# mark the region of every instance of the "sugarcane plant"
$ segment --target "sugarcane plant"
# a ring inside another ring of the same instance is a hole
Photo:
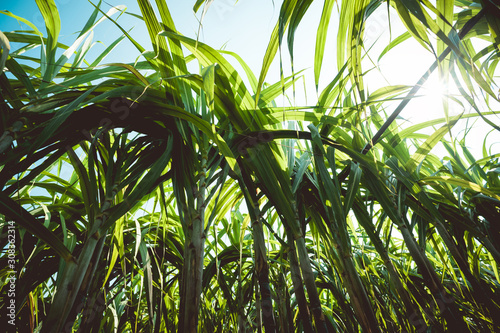
[[[294,68],[296,34],[313,0],[285,0],[280,2],[279,17],[270,36],[259,73],[248,66],[243,55],[215,48],[177,30],[166,0],[137,0],[140,12],[131,15],[148,29],[152,51],[139,44],[120,20],[127,7],[118,5],[105,12],[101,2],[91,4],[93,11],[71,46],[59,42],[61,18],[54,0],[36,0],[46,31],[12,12],[0,11],[5,18],[18,20],[29,27],[26,31],[0,31],[0,131],[1,325],[18,332],[489,332],[500,331],[500,170],[497,67],[500,57],[500,5],[497,1],[325,0],[317,25],[315,54],[311,62],[315,92],[307,95],[308,105],[299,105],[294,99],[307,76]],[[404,44],[413,39],[436,59],[414,85],[367,84],[371,71],[383,71],[374,60],[402,50],[401,63],[405,66]],[[434,71],[453,90],[442,96],[442,116],[409,125],[401,116],[408,104],[416,100]],[[393,19],[397,16],[405,30],[377,52],[364,34],[375,13],[385,12]],[[123,34],[94,59],[89,56],[95,27],[105,23]],[[121,43],[129,43],[137,52],[137,58],[105,64],[104,59]],[[473,126],[483,126],[482,151],[472,151],[468,144]],[[192,9],[203,18],[213,1],[196,0]],[[336,58],[332,63],[324,55],[336,31]],[[272,65],[279,57],[280,71],[277,82],[268,82]],[[337,67],[333,77],[326,77],[326,64]],[[449,111],[453,107],[461,109],[457,115]]]

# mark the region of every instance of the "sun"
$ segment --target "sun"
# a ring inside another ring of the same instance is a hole
[[[450,116],[458,115],[459,109],[457,103],[452,98],[453,88],[450,82],[446,82],[440,78],[436,71],[429,76],[428,80],[424,83],[415,97],[410,104],[408,112],[405,114],[414,122],[421,122],[444,117],[446,113]]]
[[[454,85],[451,77],[446,81],[442,80],[436,68],[428,77],[425,83],[421,85],[419,90],[401,112],[400,118],[414,124],[445,117],[445,102],[447,102],[448,115],[450,116],[459,114],[463,109],[452,97],[458,95],[458,91]],[[386,83],[390,85],[405,85],[411,88],[417,85],[423,74],[427,72],[435,60],[433,56],[421,50],[419,45],[409,45],[403,62],[397,55],[385,55],[379,65],[383,74],[383,78]],[[378,77],[371,82],[379,85],[381,81]]]

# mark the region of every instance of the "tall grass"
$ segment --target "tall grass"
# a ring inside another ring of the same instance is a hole
[[[318,99],[310,106],[282,105],[283,96],[293,96],[301,71],[273,83],[267,79],[272,62],[287,56],[283,40],[286,35],[289,55],[293,59],[295,35],[312,1],[283,0],[278,21],[270,37],[260,72],[255,74],[239,55],[215,49],[178,31],[166,1],[137,0],[141,12],[135,14],[147,27],[153,50],[146,51],[114,18],[122,6],[103,13],[100,1],[72,46],[58,43],[62,19],[53,0],[36,0],[46,26],[44,34],[24,19],[32,31],[0,32],[1,103],[0,172],[0,209],[3,310],[8,310],[10,277],[16,276],[15,317],[17,331],[46,332],[406,332],[493,332],[500,329],[500,278],[497,265],[500,261],[500,154],[496,145],[488,145],[489,135],[498,135],[498,98],[499,6],[489,1],[478,2],[437,0],[435,4],[410,0],[324,2],[316,36],[315,55],[311,62]],[[368,93],[366,59],[404,50],[404,40],[415,39],[437,59],[414,86],[385,86]],[[457,86],[457,94],[444,96],[443,116],[410,126],[397,120],[408,103],[418,98],[420,88],[435,69],[446,83]],[[377,54],[365,43],[364,29],[378,9],[396,13],[407,30]],[[89,59],[83,42],[101,21],[110,20],[123,34],[96,59]],[[115,45],[126,40],[142,55],[135,63],[100,63]],[[472,120],[484,127],[483,152],[469,150],[470,134],[456,135],[452,128]],[[330,29],[336,33],[338,71],[334,77],[324,77],[324,58]],[[194,11],[210,9],[211,1],[196,0]],[[453,103],[473,113],[449,114],[449,106]],[[24,56],[22,51],[39,47],[40,57]],[[196,61],[199,71],[188,71],[187,62]],[[241,74],[231,65],[235,60],[245,70]],[[435,156],[435,147],[441,147],[446,155]],[[331,82],[320,91],[319,79]],[[21,43],[19,49],[12,49],[9,42]],[[72,55],[81,61],[69,64]],[[21,19],[4,10],[2,14]]]

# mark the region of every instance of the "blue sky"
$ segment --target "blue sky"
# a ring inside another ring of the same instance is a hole
[[[249,63],[252,69],[256,70],[260,67],[269,36],[276,22],[281,1],[272,2],[268,0],[237,1],[231,0],[217,0],[210,7],[204,19],[199,39],[215,48],[224,48],[242,55]],[[95,7],[86,0],[55,0],[61,19],[61,34],[58,41],[70,46],[77,37],[77,32],[82,29]],[[193,38],[197,36],[201,11],[195,16],[192,7],[195,1],[166,0],[178,30],[183,34]],[[28,20],[37,26],[41,31],[45,32],[43,19],[34,0],[30,1],[1,1],[0,9],[9,11]],[[94,41],[103,42],[94,46],[88,58],[91,59],[122,34],[119,29],[107,20],[95,28]],[[127,30],[133,28],[131,36],[147,49],[152,49],[147,29],[142,21],[129,15],[122,15],[117,21]],[[125,39],[104,62],[133,62],[140,53]],[[141,14],[136,1],[126,0],[109,0],[101,4],[101,9],[106,12],[113,6],[125,5],[127,12]],[[0,15],[0,30],[5,31],[28,29],[27,25],[21,24],[11,17]],[[116,13],[113,18],[117,17]]]
[[[215,0],[204,18],[199,40],[217,49],[223,49],[235,52],[243,58],[254,72],[258,75],[271,33],[277,21],[282,0]],[[55,0],[61,19],[61,32],[59,41],[69,46],[73,43],[94,9],[91,3],[85,0]],[[302,25],[296,34],[296,50],[295,69],[298,70],[312,66],[312,60],[314,56],[315,35],[322,8],[321,1],[314,1],[304,20],[309,23]],[[195,15],[192,9],[195,0],[166,0],[167,4],[172,14],[178,31],[191,38],[197,38],[202,9]],[[0,10],[7,10],[30,21],[38,27],[41,32],[46,33],[42,17],[34,0],[8,1],[0,0]],[[117,38],[121,36],[119,29],[109,21],[105,21],[95,29],[93,41],[98,43],[94,45],[86,58],[92,60]],[[143,21],[129,15],[121,15],[117,22],[126,30],[132,29],[131,35],[148,50],[152,50],[149,36]],[[126,38],[102,63],[121,62],[134,62],[140,54]],[[142,14],[135,0],[108,0],[101,5],[101,9],[106,12],[113,6],[124,5],[129,13]],[[0,15],[0,30],[7,31],[29,29],[25,24],[21,24],[11,17]],[[269,82],[273,83],[279,80],[279,62],[275,61],[269,72]],[[336,63],[334,55],[335,49],[335,34],[331,33],[332,41],[326,51],[332,65]],[[336,74],[333,67],[325,66],[324,85]],[[285,75],[290,75],[291,71],[287,57],[289,51],[284,47]],[[40,51],[36,49],[31,55],[38,56]],[[336,15],[332,19],[332,26],[336,25]],[[307,73],[312,80],[312,69]],[[238,70],[237,63],[229,59]],[[12,49],[17,48],[13,44]]]
[[[199,40],[217,49],[221,48],[238,53],[248,64],[255,74],[259,74],[263,58],[271,32],[276,24],[282,0],[215,0],[204,18]],[[388,54],[378,64],[385,76],[381,76],[378,70],[372,70],[365,80],[370,93],[385,85],[405,84],[413,85],[435,59],[414,41],[410,39]],[[305,73],[306,91],[298,84],[295,105],[315,104],[316,100],[312,68],[314,56],[315,36],[322,7],[322,1],[314,1],[296,33],[295,56],[295,70],[307,69]],[[87,0],[56,0],[62,24],[59,42],[70,46],[78,36],[77,32],[82,29],[94,8]],[[411,102],[401,115],[416,122],[442,117],[443,113],[439,112],[440,96],[434,92],[439,90],[439,83],[435,80],[428,85],[429,96]],[[167,4],[172,14],[178,31],[191,38],[196,38],[202,9],[195,15],[192,9],[195,0],[166,0]],[[380,8],[368,20],[365,32],[365,42],[375,43],[372,51],[380,52],[389,41],[387,12],[385,8]],[[9,1],[0,0],[0,10],[7,10],[32,22],[43,32],[45,32],[43,20],[34,0]],[[320,85],[324,87],[336,74],[336,32],[333,28],[338,25],[338,14],[335,9],[331,22]],[[120,30],[109,21],[105,21],[95,29],[93,40],[96,43],[87,57],[90,62],[121,34]],[[148,50],[152,50],[149,36],[143,21],[129,15],[121,15],[117,22],[127,30],[132,29],[131,35]],[[134,62],[140,54],[125,38],[121,43],[102,63]],[[127,12],[140,14],[140,10],[135,0],[108,0],[101,5],[101,9],[106,12],[113,6],[125,5]],[[27,29],[27,25],[21,25],[15,19],[0,14],[0,30],[5,31]],[[394,11],[391,13],[392,39],[405,30]],[[268,83],[273,83],[279,80],[279,63],[276,58],[267,78]],[[285,75],[291,75],[286,45],[284,49],[284,67]],[[365,59],[364,70],[374,67],[370,59]],[[31,55],[39,56],[39,49],[35,49]],[[229,59],[236,68],[240,69],[236,62]],[[392,105],[387,105],[389,113]],[[16,45],[12,45],[12,49],[16,49]]]
[[[217,49],[222,48],[238,53],[258,76],[269,38],[278,18],[281,0],[214,0],[204,18],[199,40]],[[314,1],[296,33],[295,52],[295,71],[306,69],[307,94],[315,94],[312,67],[314,56],[315,36],[322,7],[322,1]],[[77,37],[77,33],[84,25],[94,9],[93,5],[85,0],[55,0],[61,19],[61,34],[58,41],[70,46]],[[166,0],[172,14],[178,31],[191,38],[197,38],[202,9],[195,15],[192,9],[195,0]],[[30,21],[38,27],[40,31],[45,32],[43,20],[34,0],[2,1],[0,9],[9,11]],[[320,86],[325,86],[336,74],[336,32],[334,28],[338,23],[338,13],[334,13],[330,24],[329,41],[326,47]],[[86,59],[91,61],[121,34],[118,27],[106,20],[95,29],[93,41],[96,42]],[[120,16],[117,21],[126,30],[132,29],[131,35],[148,50],[152,49],[147,29],[141,20],[126,14]],[[134,62],[140,54],[126,38],[102,63],[119,62]],[[366,30],[366,36],[372,42],[387,29],[387,20],[383,10],[380,15],[376,15]],[[101,9],[106,12],[113,6],[124,5],[127,12],[140,14],[140,10],[135,0],[109,0],[101,4]],[[391,84],[412,84],[417,78],[417,73],[407,73],[395,77],[389,72],[395,65],[388,55],[390,66],[387,74]],[[0,15],[0,30],[7,31],[18,29],[27,29],[28,27],[5,15]],[[276,59],[268,74],[268,82],[273,83],[279,80],[279,61]],[[285,75],[291,75],[287,46],[283,45],[283,62]],[[297,92],[299,105],[306,103],[302,92]],[[406,61],[418,60],[418,54],[407,54]],[[374,44],[375,48],[387,42],[383,40]],[[314,102],[316,98],[309,98],[308,103]],[[238,69],[236,62],[232,61],[233,65]],[[392,25],[397,28],[397,22]],[[118,18],[116,13],[113,18]]]

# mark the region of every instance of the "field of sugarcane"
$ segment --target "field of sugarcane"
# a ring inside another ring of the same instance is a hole
[[[245,63],[245,55],[219,50],[177,30],[166,0],[137,0],[140,11],[133,17],[147,27],[151,46],[140,45],[118,19],[123,7],[104,9],[100,0],[87,23],[73,38],[74,44],[60,43],[61,20],[55,0],[35,0],[43,18],[45,30],[22,18],[22,13],[0,12],[29,29],[0,32],[0,325],[10,332],[500,332],[500,101],[497,68],[500,59],[500,5],[497,0],[321,0],[322,14],[314,18],[316,45],[310,65],[317,91],[308,93],[307,105],[295,101],[303,77],[299,67],[290,74],[269,82],[269,71],[273,62],[289,59],[301,49],[293,41],[313,0],[276,1],[279,17],[270,36],[261,36],[268,47],[256,72]],[[365,76],[378,68],[367,60],[399,52],[404,63],[405,45],[411,39],[436,59],[413,85],[366,85]],[[408,103],[419,97],[420,89],[432,74],[453,85],[453,92],[443,96],[435,117],[417,123],[407,123],[400,116]],[[365,43],[365,28],[378,10],[393,12],[406,31],[394,36],[378,55]],[[87,57],[93,29],[104,20],[123,35],[96,58]],[[103,61],[118,43],[130,43],[137,59],[123,59],[123,62]],[[335,43],[335,75],[325,75],[326,49]],[[193,10],[200,15],[210,11],[211,0],[192,0]],[[481,149],[470,149],[470,139],[482,141]],[[468,134],[473,126],[482,128],[472,137]],[[289,63],[281,64],[283,72],[290,73]]]

